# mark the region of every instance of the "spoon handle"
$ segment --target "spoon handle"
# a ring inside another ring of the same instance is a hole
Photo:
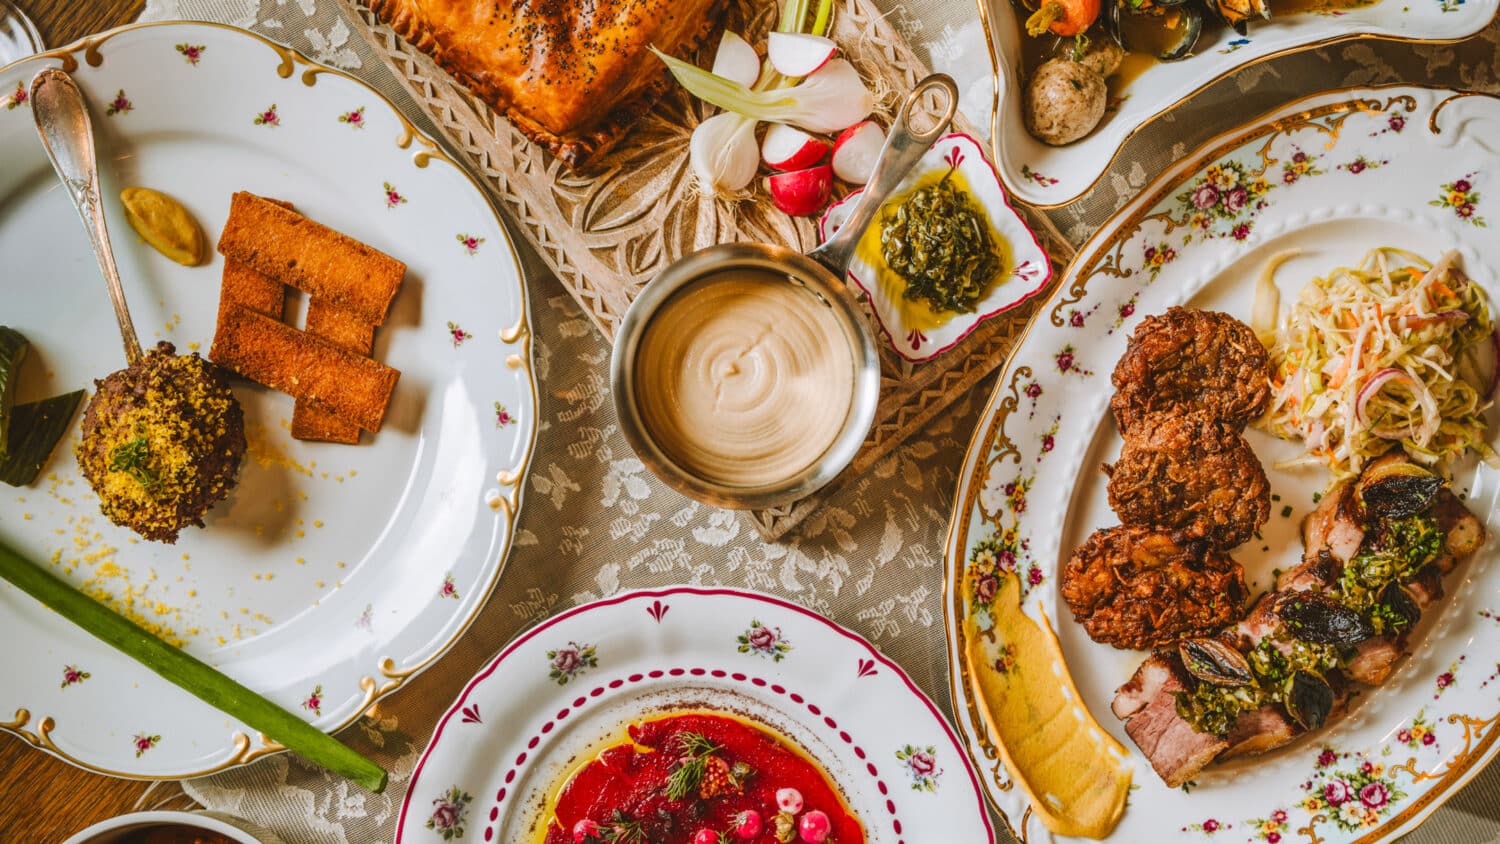
[[[30,99],[37,128],[48,157],[67,190],[88,232],[96,258],[109,289],[128,363],[133,365],[142,359],[141,346],[130,316],[112,250],[101,203],[97,164],[91,123],[84,99],[76,83],[67,73],[55,68],[41,70],[33,79],[30,88]]]
[[[829,268],[842,279],[857,245],[882,205],[901,183],[912,167],[945,132],[955,114],[959,95],[952,77],[938,73],[922,79],[903,102],[895,117],[868,184],[844,223],[835,234],[807,255]],[[935,122],[923,131],[917,131],[912,124],[912,114],[926,94],[938,92],[941,110]]]

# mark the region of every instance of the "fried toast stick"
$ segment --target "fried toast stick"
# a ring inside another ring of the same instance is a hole
[[[210,360],[251,380],[309,402],[373,432],[378,431],[399,375],[399,371],[267,316],[237,306],[228,313],[209,351]]]
[[[259,196],[243,191],[233,194],[230,212],[218,244],[218,251],[228,259],[239,262],[340,307],[374,326],[382,323],[405,273],[405,264],[369,246]]]
[[[368,356],[372,348],[374,327],[323,299],[314,298],[309,301],[305,329],[308,333],[322,338],[362,356]],[[295,403],[291,432],[294,439],[357,444],[360,437],[360,426],[327,411],[308,400],[299,398]]]

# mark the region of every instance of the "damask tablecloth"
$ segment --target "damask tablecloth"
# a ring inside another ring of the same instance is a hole
[[[945,713],[951,711],[941,616],[942,548],[958,466],[990,384],[983,383],[867,475],[844,490],[785,543],[764,544],[737,515],[689,502],[654,479],[626,445],[613,415],[607,376],[609,348],[538,258],[516,237],[529,280],[536,337],[535,366],[543,394],[539,437],[513,551],[500,584],[476,623],[447,656],[341,736],[393,772],[387,792],[375,796],[283,753],[243,769],[184,783],[186,793],[203,805],[262,823],[290,843],[390,841],[407,781],[437,719],[469,678],[517,633],[558,610],[624,589],[682,583],[724,584],[774,592],[823,613],[864,635],[904,667]],[[1332,86],[1420,80],[1500,93],[1500,24],[1462,45],[1398,45],[1360,41],[1262,63],[1213,86],[1136,138],[1116,169],[1076,206],[1052,214],[1068,238],[1079,243],[1154,174],[1210,136],[1293,98]],[[143,19],[204,19],[244,26],[360,76],[392,98],[421,128],[432,129],[389,70],[354,36],[338,0],[149,0]],[[959,79],[963,108],[976,125],[988,126],[990,64],[972,0],[910,0],[882,5],[933,66]],[[1500,766],[1491,767],[1408,840],[1414,842],[1500,842]],[[945,841],[940,833],[917,840]]]

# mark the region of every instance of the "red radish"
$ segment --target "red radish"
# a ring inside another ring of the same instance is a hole
[[[794,78],[804,77],[818,70],[832,58],[837,48],[833,40],[823,37],[809,34],[773,31],[768,35],[767,52],[772,67],[783,76]]]
[[[768,180],[768,189],[774,205],[783,212],[795,216],[807,216],[815,214],[825,206],[832,193],[832,168],[825,164],[800,170],[772,175]]]
[[[878,123],[866,120],[847,128],[839,135],[834,144],[831,162],[835,175],[846,182],[861,184],[868,183],[885,141],[885,132]]]
[[[799,838],[808,844],[821,844],[827,839],[831,832],[831,821],[825,813],[819,810],[812,810],[801,816],[799,823]]]
[[[711,72],[749,88],[754,85],[759,77],[761,69],[761,62],[753,47],[739,35],[726,29],[722,34]]]
[[[738,838],[744,840],[752,840],[760,837],[763,830],[762,818],[756,810],[746,810],[739,813],[735,819],[735,833]]]
[[[598,823],[585,817],[573,825],[572,833],[574,844],[585,844],[585,842],[601,840],[601,831]]]
[[[692,844],[718,844],[719,840],[719,835],[712,830],[707,828],[703,828],[696,833],[692,840]]]
[[[800,170],[820,163],[830,147],[828,142],[788,125],[772,123],[761,144],[762,159],[772,168],[782,171]]]
[[[795,815],[801,811],[804,805],[804,800],[799,790],[792,788],[782,788],[777,791],[775,796],[778,807],[781,811]]]

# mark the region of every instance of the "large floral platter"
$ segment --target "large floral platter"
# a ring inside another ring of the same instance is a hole
[[[1107,413],[1111,373],[1139,319],[1179,304],[1222,310],[1249,319],[1254,281],[1270,256],[1292,248],[1306,250],[1275,273],[1285,303],[1309,280],[1380,245],[1400,246],[1433,256],[1457,248],[1466,271],[1496,297],[1500,292],[1500,245],[1490,201],[1499,181],[1500,99],[1415,86],[1329,91],[1288,106],[1206,144],[1154,181],[1087,244],[1005,368],[965,458],[946,552],[945,615],[958,726],[982,771],[986,792],[1021,835],[1035,841],[1048,835],[1005,769],[983,716],[964,654],[995,637],[983,584],[1001,570],[1018,572],[1024,586],[1024,612],[1047,620],[1057,632],[1066,663],[1087,708],[1132,754],[1134,788],[1113,841],[1222,840],[1341,842],[1388,840],[1410,830],[1494,756],[1500,718],[1500,579],[1493,542],[1447,579],[1448,598],[1424,615],[1411,654],[1382,688],[1366,690],[1342,720],[1269,755],[1211,767],[1181,791],[1165,788],[1109,710],[1113,694],[1146,655],[1093,643],[1059,603],[1058,568],[1091,531],[1118,522],[1109,509],[1100,465],[1116,456],[1121,442]],[[1301,452],[1252,428],[1247,434],[1272,483],[1272,515],[1260,538],[1234,552],[1256,592],[1302,554],[1298,525],[1329,480],[1323,468],[1275,471],[1271,464]],[[1455,467],[1454,486],[1495,535],[1500,529],[1500,474],[1470,461]],[[1007,670],[1001,658],[974,670]]]
[[[466,629],[497,582],[513,533],[521,486],[537,432],[525,286],[505,229],[483,192],[372,88],[247,32],[204,23],[125,27],[0,69],[0,250],[3,323],[22,331],[34,344],[21,376],[20,402],[85,387],[124,364],[113,316],[83,229],[42,150],[26,93],[41,67],[63,66],[85,91],[98,138],[104,206],[134,320],[144,344],[170,339],[182,353],[207,352],[215,327],[222,258],[192,269],[173,264],[134,235],[116,198],[122,186],[145,185],[178,197],[215,243],[236,189],[286,199],[307,215],[402,259],[410,269],[386,322],[377,330],[374,356],[402,371],[383,430],[354,446],[292,440],[291,398],[242,382],[234,390],[245,411],[250,448],[231,496],[172,546],[146,542],[105,519],[71,455],[77,422],[36,484],[0,495],[0,530],[5,543],[326,731],[343,727],[435,659]],[[198,775],[249,761],[279,749],[6,585],[0,588],[0,728],[73,763],[120,776],[155,779]]]
[[[1007,189],[1021,201],[1044,209],[1074,202],[1095,187],[1135,136],[1147,125],[1219,80],[1282,55],[1352,40],[1369,38],[1418,43],[1447,43],[1477,34],[1497,17],[1498,0],[1425,0],[1347,3],[1347,8],[1276,14],[1271,20],[1253,20],[1244,37],[1225,27],[1206,27],[1192,55],[1179,61],[1152,64],[1117,92],[1112,85],[1109,108],[1099,126],[1084,138],[1064,146],[1050,146],[1029,135],[1023,117],[1022,41],[1027,39],[1008,3],[997,0],[977,0],[989,42],[996,77],[997,95],[992,115],[992,141],[995,159]]]
[[[873,844],[942,840],[978,844],[995,840],[976,773],[946,719],[901,669],[859,636],[808,610],[769,595],[729,589],[678,587],[625,593],[559,613],[515,640],[472,680],[444,716],[412,776],[398,822],[397,841],[421,843],[460,839],[488,842],[540,841],[548,820],[541,815],[549,794],[603,743],[618,741],[626,725],[644,718],[688,710],[714,710],[766,724],[799,745],[830,775]],[[770,826],[758,841],[774,840]]]

